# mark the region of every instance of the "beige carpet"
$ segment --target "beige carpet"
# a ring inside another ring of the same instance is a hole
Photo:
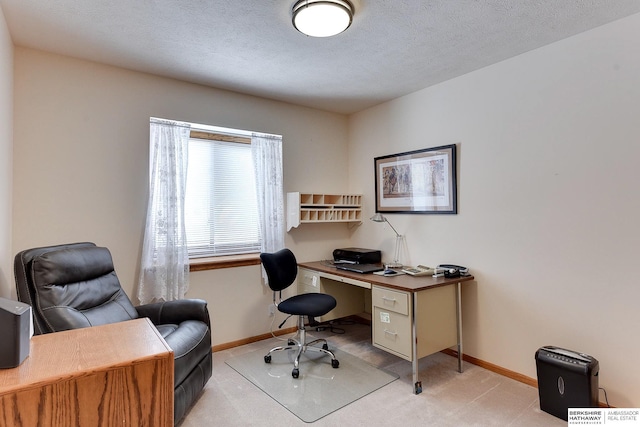
[[[487,426],[541,427],[566,426],[566,422],[539,410],[537,389],[468,363],[464,363],[465,373],[457,373],[457,358],[438,353],[420,360],[420,378],[423,383],[423,392],[418,395],[412,394],[411,363],[375,348],[371,344],[371,331],[369,325],[345,325],[345,335],[332,335],[328,331],[312,334],[328,338],[331,345],[362,359],[370,364],[398,374],[399,379],[310,424],[302,421],[225,363],[232,357],[280,344],[272,339],[214,353],[213,377],[209,381],[199,399],[181,423],[180,427],[237,426],[275,427],[292,426],[332,427],[337,426],[363,427],[424,426],[446,427]],[[531,363],[536,363],[532,354]]]

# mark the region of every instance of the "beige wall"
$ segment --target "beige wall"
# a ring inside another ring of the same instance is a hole
[[[10,298],[13,287],[11,234],[12,205],[12,175],[13,129],[13,46],[8,31],[2,9],[0,7],[0,297]]]
[[[446,144],[459,144],[459,215],[387,215],[395,228],[406,235],[411,264],[459,263],[470,267],[477,281],[464,287],[464,353],[535,378],[534,352],[543,345],[554,345],[589,353],[600,361],[600,385],[607,388],[610,404],[620,407],[640,407],[640,374],[636,362],[640,347],[637,337],[640,326],[640,286],[634,270],[640,243],[640,167],[640,54],[640,15],[636,15],[353,115],[350,121],[350,184],[353,191],[363,191],[369,208],[373,210],[373,157]],[[393,232],[369,221],[355,233],[353,244],[369,247],[382,247],[389,259],[393,246]]]
[[[153,116],[279,134],[283,135],[284,181],[285,191],[344,191],[347,185],[347,117],[219,90],[17,47],[15,51],[15,95],[14,216],[13,253],[31,247],[77,241],[92,241],[111,249],[120,280],[128,294],[134,299],[147,198],[149,117]],[[213,325],[214,345],[268,332],[268,307],[272,296],[261,283],[259,266],[191,273],[191,289],[187,296],[203,298],[209,302]],[[350,234],[344,223],[321,227],[303,227],[288,234],[287,243],[302,261],[328,257],[335,246],[344,246]]]

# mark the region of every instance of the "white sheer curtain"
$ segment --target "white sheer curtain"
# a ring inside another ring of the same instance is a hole
[[[189,264],[184,215],[184,204],[186,185],[188,154],[188,143],[190,132],[190,124],[157,119],[150,119],[150,178],[149,197],[138,290],[138,298],[142,304],[154,301],[167,301],[183,298],[189,286]]]
[[[278,136],[253,133],[251,138],[252,154],[254,166],[261,238],[261,252],[273,252],[284,248],[285,224],[282,164],[282,138]],[[266,283],[266,273],[263,268],[263,276]]]

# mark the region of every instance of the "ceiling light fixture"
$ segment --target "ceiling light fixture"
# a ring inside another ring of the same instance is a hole
[[[354,13],[353,5],[348,0],[300,0],[294,4],[292,11],[293,15],[292,21],[295,28],[303,34],[314,37],[328,37],[336,35],[346,30],[351,24]]]

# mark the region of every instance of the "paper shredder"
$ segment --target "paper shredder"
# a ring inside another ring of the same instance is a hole
[[[599,362],[594,358],[586,354],[553,346],[545,346],[537,350],[535,356],[538,380],[538,385],[540,409],[562,419],[567,420],[569,408],[598,407],[598,382]]]

